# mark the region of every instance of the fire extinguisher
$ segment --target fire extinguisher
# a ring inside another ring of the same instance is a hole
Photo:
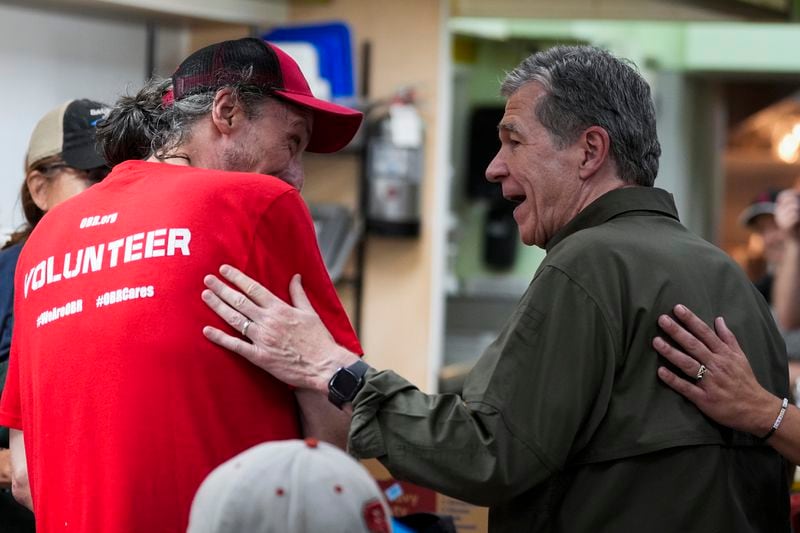
[[[423,172],[423,124],[414,100],[414,93],[410,90],[402,90],[392,98],[387,108],[375,113],[375,118],[371,120],[367,130],[367,151],[365,177],[366,187],[366,230],[373,234],[410,237],[418,236],[420,228],[420,197]]]

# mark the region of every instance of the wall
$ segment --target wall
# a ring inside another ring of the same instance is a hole
[[[18,191],[23,179],[23,161],[29,138],[35,124],[46,111],[71,98],[86,97],[111,103],[127,89],[140,87],[146,76],[146,26],[143,19],[91,16],[68,11],[35,9],[26,7],[0,5],[0,72],[4,73],[5,84],[0,85],[0,98],[4,103],[3,126],[0,130],[0,233],[5,233],[21,224],[23,220],[18,200]],[[175,48],[181,46],[180,28],[163,26],[159,33],[162,51],[157,58],[156,70],[163,70],[176,61]]]
[[[220,41],[232,39],[236,39],[249,36],[251,32],[249,27],[237,24],[207,23],[192,23],[188,29],[188,45],[184,57],[201,48]]]
[[[450,265],[449,274],[454,275],[460,293],[502,292],[508,296],[521,296],[545,254],[542,249],[517,242],[515,262],[509,270],[497,271],[487,267],[484,261],[484,230],[489,206],[487,201],[467,200],[465,193],[469,139],[464,135],[457,143],[455,136],[452,147],[452,156],[456,170],[451,195],[451,205],[459,220],[457,229],[451,237],[457,248],[455,260]],[[521,60],[528,56],[536,43],[528,40],[499,41],[495,40],[464,38],[456,41],[455,54],[458,64],[458,81],[453,85],[454,101],[460,102],[461,108],[454,110],[454,131],[469,131],[472,108],[482,106],[505,106],[505,98],[500,95],[500,84],[505,72],[513,70]]]
[[[432,369],[438,366],[435,341],[430,340],[440,333],[439,312],[431,297],[436,298],[436,255],[442,246],[433,250],[438,238],[435,219],[442,214],[437,195],[447,177],[436,169],[444,168],[435,151],[442,141],[436,138],[441,134],[437,108],[443,89],[440,78],[441,73],[443,17],[440,2],[428,0],[387,1],[333,0],[323,5],[294,5],[288,19],[297,22],[308,21],[345,20],[351,27],[357,52],[365,39],[372,43],[371,98],[389,97],[399,86],[412,85],[418,90],[425,127],[425,171],[422,196],[423,218],[421,237],[411,240],[368,237],[361,337],[369,362],[379,368],[392,368],[423,388],[430,388]],[[313,202],[352,196],[354,176],[358,170],[350,155],[309,157],[305,196]]]

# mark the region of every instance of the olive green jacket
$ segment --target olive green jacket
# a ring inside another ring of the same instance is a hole
[[[783,459],[755,437],[722,428],[703,416],[693,405],[658,381],[656,367],[665,363],[650,346],[658,332],[657,317],[679,303],[686,304],[708,323],[723,314],[749,358],[760,383],[780,397],[788,393],[786,350],[765,302],[735,263],[720,250],[689,232],[680,223],[670,194],[660,189],[636,187],[614,190],[592,203],[556,234],[547,245],[547,255],[507,325],[477,363],[465,383],[463,395],[426,395],[391,371],[371,372],[355,400],[348,447],[356,457],[378,457],[395,476],[473,503],[489,506],[492,532],[770,532],[788,532],[788,492]]]

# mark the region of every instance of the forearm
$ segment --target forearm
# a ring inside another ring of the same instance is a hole
[[[12,472],[12,490],[14,498],[20,503],[29,509],[33,511],[33,503],[29,483],[24,439],[24,435],[22,431],[12,429],[10,433],[11,466]]]
[[[0,488],[10,488],[12,479],[11,470],[11,454],[9,449],[0,449]]]
[[[800,411],[795,405],[789,404],[782,420],[778,428],[765,442],[771,446],[793,464],[800,464]],[[764,397],[750,402],[753,407],[751,411],[742,417],[741,429],[761,438],[769,433],[781,410],[782,399],[763,390]]]
[[[378,458],[396,477],[428,487],[450,496],[479,505],[489,505],[512,498],[548,478],[554,467],[542,461],[530,445],[512,435],[498,411],[484,404],[467,404],[457,394],[426,395],[408,382],[391,372],[369,371],[365,386],[353,402],[353,416],[348,444],[350,453],[360,458]]]
[[[297,389],[295,393],[300,409],[301,419],[304,437],[309,437],[328,442],[345,450],[350,422],[350,417],[349,413],[341,410],[331,404],[325,395],[319,392],[306,389]]]
[[[794,405],[790,404],[779,427],[766,442],[790,462],[796,465],[800,464],[800,410]],[[778,413],[776,410],[772,415],[771,425]]]
[[[787,238],[783,258],[775,273],[775,278],[772,292],[773,302],[778,320],[782,328],[789,330],[800,328],[800,241],[794,238]]]

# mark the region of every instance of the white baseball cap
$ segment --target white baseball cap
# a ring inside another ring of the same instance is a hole
[[[187,533],[391,533],[390,511],[377,484],[363,466],[337,447],[311,439],[301,440],[276,441],[258,445],[245,451],[219,466],[204,481],[194,497]]]

